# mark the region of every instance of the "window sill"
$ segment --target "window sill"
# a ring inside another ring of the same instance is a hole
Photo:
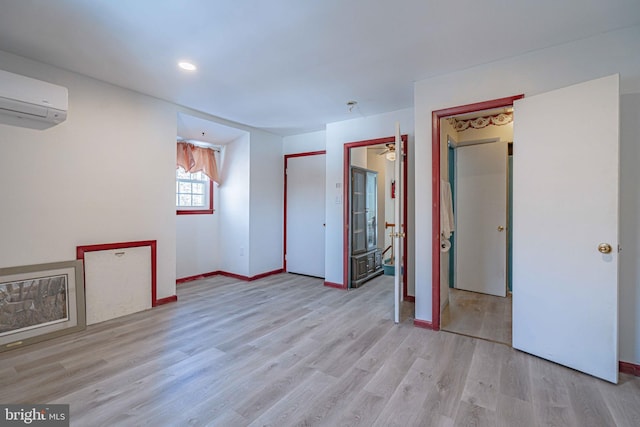
[[[176,213],[178,215],[196,215],[209,214],[213,214],[215,210],[211,209],[207,209],[205,210],[177,210]]]

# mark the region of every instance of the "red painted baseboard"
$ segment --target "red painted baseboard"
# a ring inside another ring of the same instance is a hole
[[[176,280],[176,284],[179,284],[188,282],[196,280],[199,280],[219,274],[219,273],[220,272],[216,271],[214,272],[210,272],[197,275],[180,278]]]
[[[235,278],[236,279],[245,281],[249,281],[251,280],[250,277],[233,273],[228,272],[224,271],[218,271],[217,274],[225,277]]]
[[[640,365],[627,362],[620,361],[619,364],[619,372],[624,373],[636,376],[640,376]]]
[[[204,279],[210,277],[218,275],[237,279],[245,281],[252,281],[256,280],[273,275],[282,273],[285,271],[282,269],[279,269],[259,274],[251,277],[228,272],[220,270],[187,277],[181,278],[176,280],[176,284],[180,284],[196,280]]]
[[[421,328],[433,330],[433,326],[432,322],[424,320],[416,319],[414,319],[414,326]]]
[[[263,278],[273,275],[282,273],[285,271],[282,269],[279,269],[275,270],[263,273],[253,276],[249,278],[249,281],[257,280]]]
[[[155,305],[156,306],[162,305],[174,302],[176,302],[178,299],[177,295],[172,295],[174,296],[171,296],[163,298],[156,300]]]
[[[332,282],[329,282],[325,281],[324,284],[324,286],[340,289],[345,289],[345,287],[341,284],[336,283]]]

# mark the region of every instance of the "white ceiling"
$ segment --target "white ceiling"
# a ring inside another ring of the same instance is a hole
[[[212,121],[203,119],[179,112],[177,120],[177,138],[184,140],[196,142],[202,142],[214,145],[225,145],[248,133],[248,132],[232,127],[223,125]]]
[[[0,49],[181,104],[226,119],[285,135],[323,128],[326,123],[413,106],[413,85],[415,81],[640,23],[640,0],[270,0],[0,0]],[[200,70],[190,74],[177,68],[176,61],[189,58]],[[346,102],[353,99],[360,102],[351,114],[347,112]]]

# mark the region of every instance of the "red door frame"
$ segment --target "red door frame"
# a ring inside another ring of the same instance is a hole
[[[283,236],[284,240],[283,245],[283,269],[286,273],[287,270],[286,268],[287,240],[287,182],[288,177],[287,173],[288,161],[290,158],[311,156],[318,155],[326,155],[326,150],[319,150],[321,151],[306,152],[300,153],[288,154],[284,156],[284,213]]]
[[[354,142],[344,144],[343,191],[343,204],[344,208],[343,213],[343,280],[342,289],[348,289],[349,281],[349,261],[350,257],[349,250],[350,207],[349,193],[350,185],[351,148],[370,146],[395,142],[395,136]],[[403,167],[403,171],[402,176],[405,187],[403,193],[403,200],[401,201],[403,206],[403,230],[408,236],[407,217],[407,181],[408,173],[407,169],[408,161],[408,137],[405,133],[401,138],[404,148],[404,156],[397,156],[396,159],[402,157]],[[414,301],[416,297],[408,295],[407,284],[407,237],[403,241],[403,254],[402,258],[403,274],[403,296],[405,301]]]
[[[440,236],[440,145],[440,119],[451,116],[472,113],[478,111],[512,106],[515,100],[521,99],[525,96],[522,94],[513,96],[438,110],[432,111],[432,320],[431,325],[432,329],[436,331],[440,329]]]

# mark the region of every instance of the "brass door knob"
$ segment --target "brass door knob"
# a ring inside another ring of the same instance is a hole
[[[497,227],[497,229],[500,233],[501,232],[504,230],[504,226],[501,225]]]
[[[604,254],[606,254],[611,253],[612,249],[611,245],[607,243],[600,243],[598,247],[598,251]]]

